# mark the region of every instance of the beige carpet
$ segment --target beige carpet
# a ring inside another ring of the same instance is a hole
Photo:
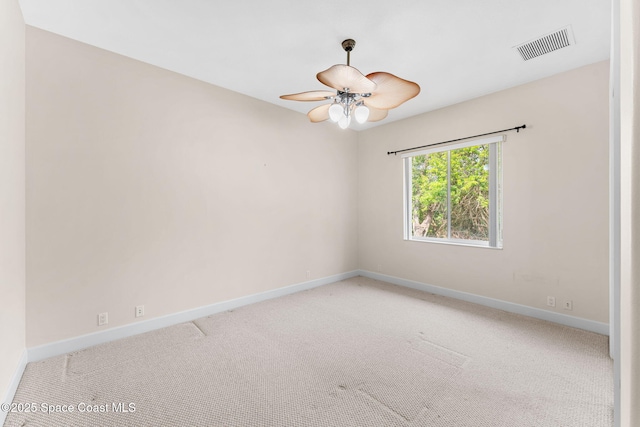
[[[612,364],[604,336],[379,282],[360,277],[254,305],[28,365],[14,401],[24,403],[74,406],[74,413],[9,413],[5,426],[379,426],[471,426],[476,427],[611,426],[613,401]],[[135,412],[115,412],[121,402],[126,410],[135,407]],[[86,408],[107,409],[104,413],[86,412]]]

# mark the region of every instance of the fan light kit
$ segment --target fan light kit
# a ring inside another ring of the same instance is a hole
[[[386,117],[389,110],[397,107],[408,100],[418,95],[420,88],[418,84],[400,78],[392,74],[384,72],[375,72],[365,76],[355,68],[350,66],[350,54],[355,46],[355,41],[351,39],[342,41],[342,47],[347,53],[347,64],[337,64],[317,74],[317,79],[323,84],[332,88],[336,91],[311,91],[280,96],[281,99],[299,101],[319,101],[332,100],[332,103],[322,105],[311,110],[307,114],[312,122],[321,122],[328,119],[337,123],[343,129],[348,128],[353,116],[358,123],[381,121]]]

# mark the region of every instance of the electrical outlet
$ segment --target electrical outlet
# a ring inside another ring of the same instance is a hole
[[[108,324],[108,314],[109,313],[106,312],[98,314],[98,326],[102,326]]]
[[[135,307],[135,317],[143,317],[144,315],[144,305],[140,305]]]
[[[551,296],[547,296],[547,305],[551,307],[555,307],[556,305],[556,301],[555,297]]]
[[[570,299],[569,301],[565,301],[563,307],[566,310],[572,310],[573,306],[572,302]]]

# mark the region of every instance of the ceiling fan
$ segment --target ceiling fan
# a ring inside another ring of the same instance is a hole
[[[420,88],[418,84],[400,78],[392,74],[384,72],[375,72],[365,76],[355,68],[350,66],[350,54],[355,46],[355,42],[352,38],[342,41],[342,47],[347,53],[347,64],[337,64],[317,74],[317,79],[325,85],[335,89],[335,91],[310,91],[280,96],[281,99],[299,101],[319,101],[332,100],[332,103],[322,105],[311,110],[307,114],[312,122],[321,122],[328,119],[337,123],[343,129],[348,128],[353,116],[358,123],[373,122],[384,119],[387,115],[389,110],[397,107],[408,100],[418,95]]]

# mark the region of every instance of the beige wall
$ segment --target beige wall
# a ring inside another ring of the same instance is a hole
[[[3,398],[25,347],[25,26],[17,0],[0,0],[0,73],[0,399]]]
[[[620,307],[621,331],[621,355],[620,359],[621,379],[621,387],[622,427],[640,426],[640,196],[640,5],[635,0],[621,0],[620,5],[620,37],[621,135],[621,301]]]
[[[608,323],[608,62],[601,62],[538,81],[362,132],[359,139],[359,268],[407,279],[547,310],[546,295],[555,296],[557,300],[556,312]],[[527,129],[518,133],[510,132],[503,147],[504,215],[504,250],[407,241],[403,241],[403,168],[400,156],[386,156],[389,151],[512,127],[526,123]],[[573,300],[573,312],[564,311],[560,305],[565,300]],[[425,83],[421,96],[429,96],[429,82]]]
[[[27,343],[29,347],[101,330],[97,325],[97,313],[109,312],[109,328],[134,322],[134,306],[145,304],[147,319],[309,280],[332,275],[357,269],[357,134],[325,124],[310,127],[306,116],[31,27],[27,27]]]

